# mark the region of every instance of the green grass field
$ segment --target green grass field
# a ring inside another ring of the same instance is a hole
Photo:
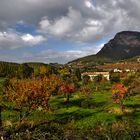
[[[86,96],[81,95],[81,93],[73,93],[71,96],[69,104],[65,104],[65,99],[63,95],[55,96],[53,96],[49,102],[50,106],[50,110],[46,112],[40,111],[39,109],[29,115],[26,121],[30,124],[36,124],[43,121],[52,122],[58,125],[57,127],[61,128],[65,128],[66,126],[70,126],[73,128],[80,129],[84,129],[88,130],[93,128],[97,126],[97,124],[110,125],[114,123],[123,122],[132,122],[136,124],[140,124],[140,94],[135,95],[125,100],[124,105],[125,103],[125,111],[122,113],[119,106],[113,101],[111,92],[109,91],[103,91],[99,92],[93,92],[90,98],[84,97]],[[3,110],[2,113],[2,118],[3,122],[4,122],[8,121],[12,123],[12,125],[16,125],[18,121],[19,117],[18,113],[11,110]],[[4,80],[5,79],[0,79],[0,84],[1,86]]]
[[[125,101],[125,114],[120,111],[119,105],[116,105],[113,101],[110,92],[106,92],[102,93],[98,92],[94,92],[96,93],[93,93],[92,97],[87,100],[87,99],[83,97],[78,93],[73,94],[68,105],[64,103],[64,98],[61,94],[61,96],[52,97],[52,98],[49,103],[50,103],[51,110],[46,112],[43,112],[38,110],[34,112],[30,115],[28,119],[37,122],[43,120],[55,121],[59,121],[60,123],[65,124],[72,122],[74,122],[75,127],[82,128],[87,128],[92,127],[98,122],[104,123],[106,124],[110,124],[114,122],[121,121],[131,121],[131,120],[135,121],[139,123],[140,121],[140,95],[136,95]],[[15,112],[7,110],[6,110],[2,112],[2,119],[4,120],[8,120],[6,119],[13,121],[13,122],[18,120],[18,114]]]

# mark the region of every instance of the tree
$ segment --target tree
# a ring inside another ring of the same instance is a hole
[[[83,81],[84,86],[85,85],[89,83],[90,81],[90,76],[86,75],[83,75],[82,79]]]
[[[91,82],[90,84],[84,85],[82,86],[80,90],[83,95],[87,98],[90,98],[92,94],[93,90],[93,86]]]
[[[61,67],[58,71],[59,75],[61,76],[62,80],[66,80],[65,81],[69,79],[70,77],[71,79],[71,69],[69,67],[65,66],[63,67]]]
[[[78,67],[76,70],[75,68],[75,76],[76,76],[78,81],[81,81],[81,73]]]
[[[4,104],[4,96],[5,92],[4,94],[5,87],[9,84],[9,78],[4,78],[4,79],[0,81],[0,129],[2,125],[2,111],[5,105]]]
[[[101,74],[94,77],[94,82],[96,86],[96,91],[98,91],[102,80],[103,80],[103,76]]]
[[[110,73],[111,77],[110,75],[110,82],[112,83],[116,83],[120,82],[120,73]]]
[[[38,78],[33,77],[32,79],[25,79],[23,80],[13,79],[10,81],[10,85],[7,87],[6,92],[6,96],[9,102],[10,101],[12,103],[12,107],[18,111],[19,111],[20,115],[20,120],[21,120],[25,117],[26,117],[34,110],[40,107],[41,108],[45,110],[49,107],[48,102],[49,101],[51,96],[55,93],[58,92],[59,87],[61,83],[59,78],[57,76],[53,75],[52,75],[48,77]]]
[[[2,111],[2,107],[1,103],[2,101],[2,97],[0,95],[0,129],[2,126],[2,116],[1,115]]]
[[[114,101],[118,104],[120,104],[120,107],[123,112],[124,107],[123,102],[126,97],[127,91],[128,93],[128,88],[122,84],[120,83],[115,83],[112,87],[112,92]]]
[[[66,103],[69,103],[69,99],[71,94],[76,91],[76,89],[74,83],[73,83],[69,81],[64,81],[66,82],[63,82],[60,88],[60,89],[64,94],[64,95],[66,98]]]
[[[89,108],[90,107],[93,105],[91,101],[92,97],[93,90],[93,86],[92,83],[91,83],[81,86],[80,91],[82,99],[85,99],[80,101],[80,106],[83,107]]]
[[[17,75],[17,77],[22,78],[30,78],[32,75],[34,71],[33,68],[29,67],[28,64],[24,63],[25,64],[21,64],[18,68]]]
[[[136,94],[139,94],[140,92],[140,73],[139,72],[135,72],[137,73],[132,74],[123,80],[124,85],[128,86],[128,92],[129,96]]]

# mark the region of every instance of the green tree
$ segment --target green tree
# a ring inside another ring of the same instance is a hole
[[[129,95],[130,96],[135,94],[139,94],[140,92],[140,72],[135,72],[137,73],[132,74],[123,80],[124,85],[128,86],[129,88],[128,87]]]
[[[103,79],[103,76],[101,74],[94,77],[94,82],[96,86],[96,91],[98,91],[100,86],[101,86],[101,83]]]
[[[75,69],[75,76],[76,76],[78,81],[81,81],[81,73],[79,68]]]
[[[61,76],[62,80],[66,80],[70,78],[71,76],[71,69],[67,66],[63,66],[65,67],[62,67],[59,69],[58,70],[59,75]]]
[[[22,64],[18,67],[17,76],[19,78],[29,78],[33,75],[34,71],[33,68],[29,67],[28,64],[24,63],[26,64]]]
[[[87,85],[90,81],[90,76],[86,75],[83,75],[82,80],[84,85]]]
[[[110,82],[113,83],[119,83],[120,81],[120,74],[118,73],[111,73],[110,76],[111,74],[110,78]]]

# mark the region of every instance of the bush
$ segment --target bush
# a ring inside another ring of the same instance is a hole
[[[14,140],[20,140],[18,139],[25,140],[33,140],[37,139],[44,140],[50,140],[54,139],[61,140],[83,140],[81,139],[88,140],[90,139],[93,140],[131,140],[139,138],[140,134],[140,126],[134,122],[132,123],[123,121],[119,122],[116,122],[112,124],[106,124],[106,125],[100,122],[97,122],[97,124],[91,128],[77,128],[74,126],[74,122],[73,121],[68,124],[68,125],[64,126],[66,125],[63,126],[59,123],[52,122],[48,124],[44,124],[36,126],[34,129],[29,127],[24,130],[22,128],[22,130],[17,132],[11,131],[9,136],[7,137],[5,137],[5,139]]]

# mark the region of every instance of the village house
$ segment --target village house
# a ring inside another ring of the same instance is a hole
[[[121,74],[122,70],[120,69],[116,68],[112,71],[115,72],[120,72]]]
[[[83,72],[85,73],[81,73],[82,78],[84,75],[88,75],[89,76],[91,81],[95,80],[94,79],[94,77],[101,75],[108,80],[110,80],[109,76],[110,78],[109,72]]]

